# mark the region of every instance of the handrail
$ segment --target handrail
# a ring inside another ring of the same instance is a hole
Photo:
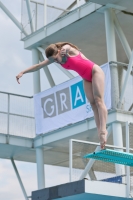
[[[33,99],[33,96],[29,96],[18,94],[12,93],[1,91],[0,92],[1,94],[5,94],[7,97],[7,112],[5,109],[4,111],[0,110],[0,114],[6,114],[7,116],[6,126],[7,128],[6,135],[7,133],[7,144],[9,144],[10,136],[11,131],[10,133],[11,123],[10,125],[11,120],[10,117],[16,116],[14,117],[19,117],[19,119],[22,120],[24,119],[20,119],[20,118],[24,118],[28,120],[34,120],[35,118],[32,112],[31,113],[31,114],[26,113],[25,115],[25,113],[21,114],[18,112],[19,113],[15,113],[16,111],[11,112],[12,103],[14,102],[11,101],[11,97],[14,96],[17,98],[19,98],[24,99],[25,97],[25,100],[29,102],[30,100],[30,103]],[[30,110],[32,109],[31,107]]]
[[[110,61],[109,64],[113,64],[111,63],[117,64],[122,66],[125,65],[123,66],[128,66],[128,64],[126,63],[115,61]]]
[[[19,114],[8,112],[0,111],[1,114],[7,114],[8,116],[8,114],[13,116],[24,117],[34,119],[36,118],[31,116]]]
[[[28,98],[33,98],[33,96],[20,95],[20,94],[11,93],[0,91],[0,93],[1,93],[9,95],[18,96]]]

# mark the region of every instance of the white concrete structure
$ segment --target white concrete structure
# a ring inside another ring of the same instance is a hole
[[[133,114],[130,109],[132,106],[131,104],[129,110],[125,109],[123,100],[127,86],[128,79],[132,70],[133,62],[132,42],[133,22],[132,18],[133,8],[133,4],[132,0],[124,1],[126,0],[92,0],[82,5],[81,6],[79,0],[73,2],[69,7],[62,10],[65,15],[60,14],[61,17],[51,23],[47,24],[46,14],[48,5],[46,0],[44,2],[44,25],[39,29],[37,29],[37,24],[34,25],[31,15],[31,9],[30,4],[36,1],[26,0],[27,10],[30,22],[30,35],[21,25],[2,3],[0,1],[0,6],[3,10],[17,26],[21,30],[24,35],[22,39],[24,43],[24,48],[32,51],[33,59],[33,65],[44,59],[45,55],[43,56],[42,54],[47,45],[59,41],[69,41],[80,47],[83,51],[83,53],[96,63],[100,65],[108,61],[110,65],[112,84],[112,108],[109,112],[107,126],[112,126],[111,133],[108,139],[108,142],[117,146],[123,147],[126,141],[123,136],[125,132],[125,122],[133,122]],[[89,119],[63,128],[62,129],[53,131],[44,135],[40,135],[34,138],[34,139],[10,135],[10,137],[5,134],[0,134],[0,158],[11,159],[16,160],[32,162],[37,162],[38,189],[45,187],[44,163],[53,165],[69,167],[69,138],[85,140],[89,137],[89,140],[98,142],[95,123],[93,118]],[[41,80],[39,71],[33,73],[34,93],[35,94],[41,91],[40,82]],[[47,68],[44,71],[52,88],[55,85],[54,80],[47,66]],[[125,167],[116,165],[116,174],[119,175],[125,174]],[[73,75],[69,72],[62,70],[69,78],[73,78]],[[68,10],[77,3],[77,8],[70,12]],[[20,180],[19,180],[26,200],[27,198],[25,192]],[[127,72],[125,78],[123,76],[123,71],[126,67]],[[129,197],[129,190],[125,196]],[[54,6],[57,10],[62,8]],[[62,152],[62,146],[66,150]],[[129,175],[129,168],[127,172]],[[120,42],[118,39],[119,36]]]

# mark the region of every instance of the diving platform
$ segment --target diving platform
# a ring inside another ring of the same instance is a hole
[[[115,184],[104,182],[100,182],[84,180],[80,180],[82,181],[71,182],[73,183],[68,183],[52,187],[39,190],[35,191],[32,192],[32,200],[53,200],[53,199],[57,200],[61,199],[62,200],[82,200],[80,199],[87,200],[89,199],[94,200],[126,200],[129,198],[125,198],[126,194],[125,185]]]

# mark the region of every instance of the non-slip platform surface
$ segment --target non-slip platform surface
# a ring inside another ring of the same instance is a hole
[[[133,165],[133,154],[129,153],[122,152],[108,149],[106,149],[96,152],[94,152],[90,154],[85,155],[84,158],[92,158],[98,160],[100,160],[106,162],[110,162],[114,163],[119,164],[130,166],[132,167]]]

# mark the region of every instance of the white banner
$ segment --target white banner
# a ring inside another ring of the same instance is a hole
[[[93,112],[91,107],[90,104],[86,98],[83,87],[83,82],[82,78],[79,76],[75,78],[52,88],[42,92],[35,95],[34,96],[35,115],[36,129],[36,134],[39,134],[48,132],[65,126],[69,124],[72,124],[93,116]],[[105,93],[104,98],[107,109],[111,109],[111,84],[110,71],[109,64],[107,63],[101,66],[101,67],[105,74]]]

